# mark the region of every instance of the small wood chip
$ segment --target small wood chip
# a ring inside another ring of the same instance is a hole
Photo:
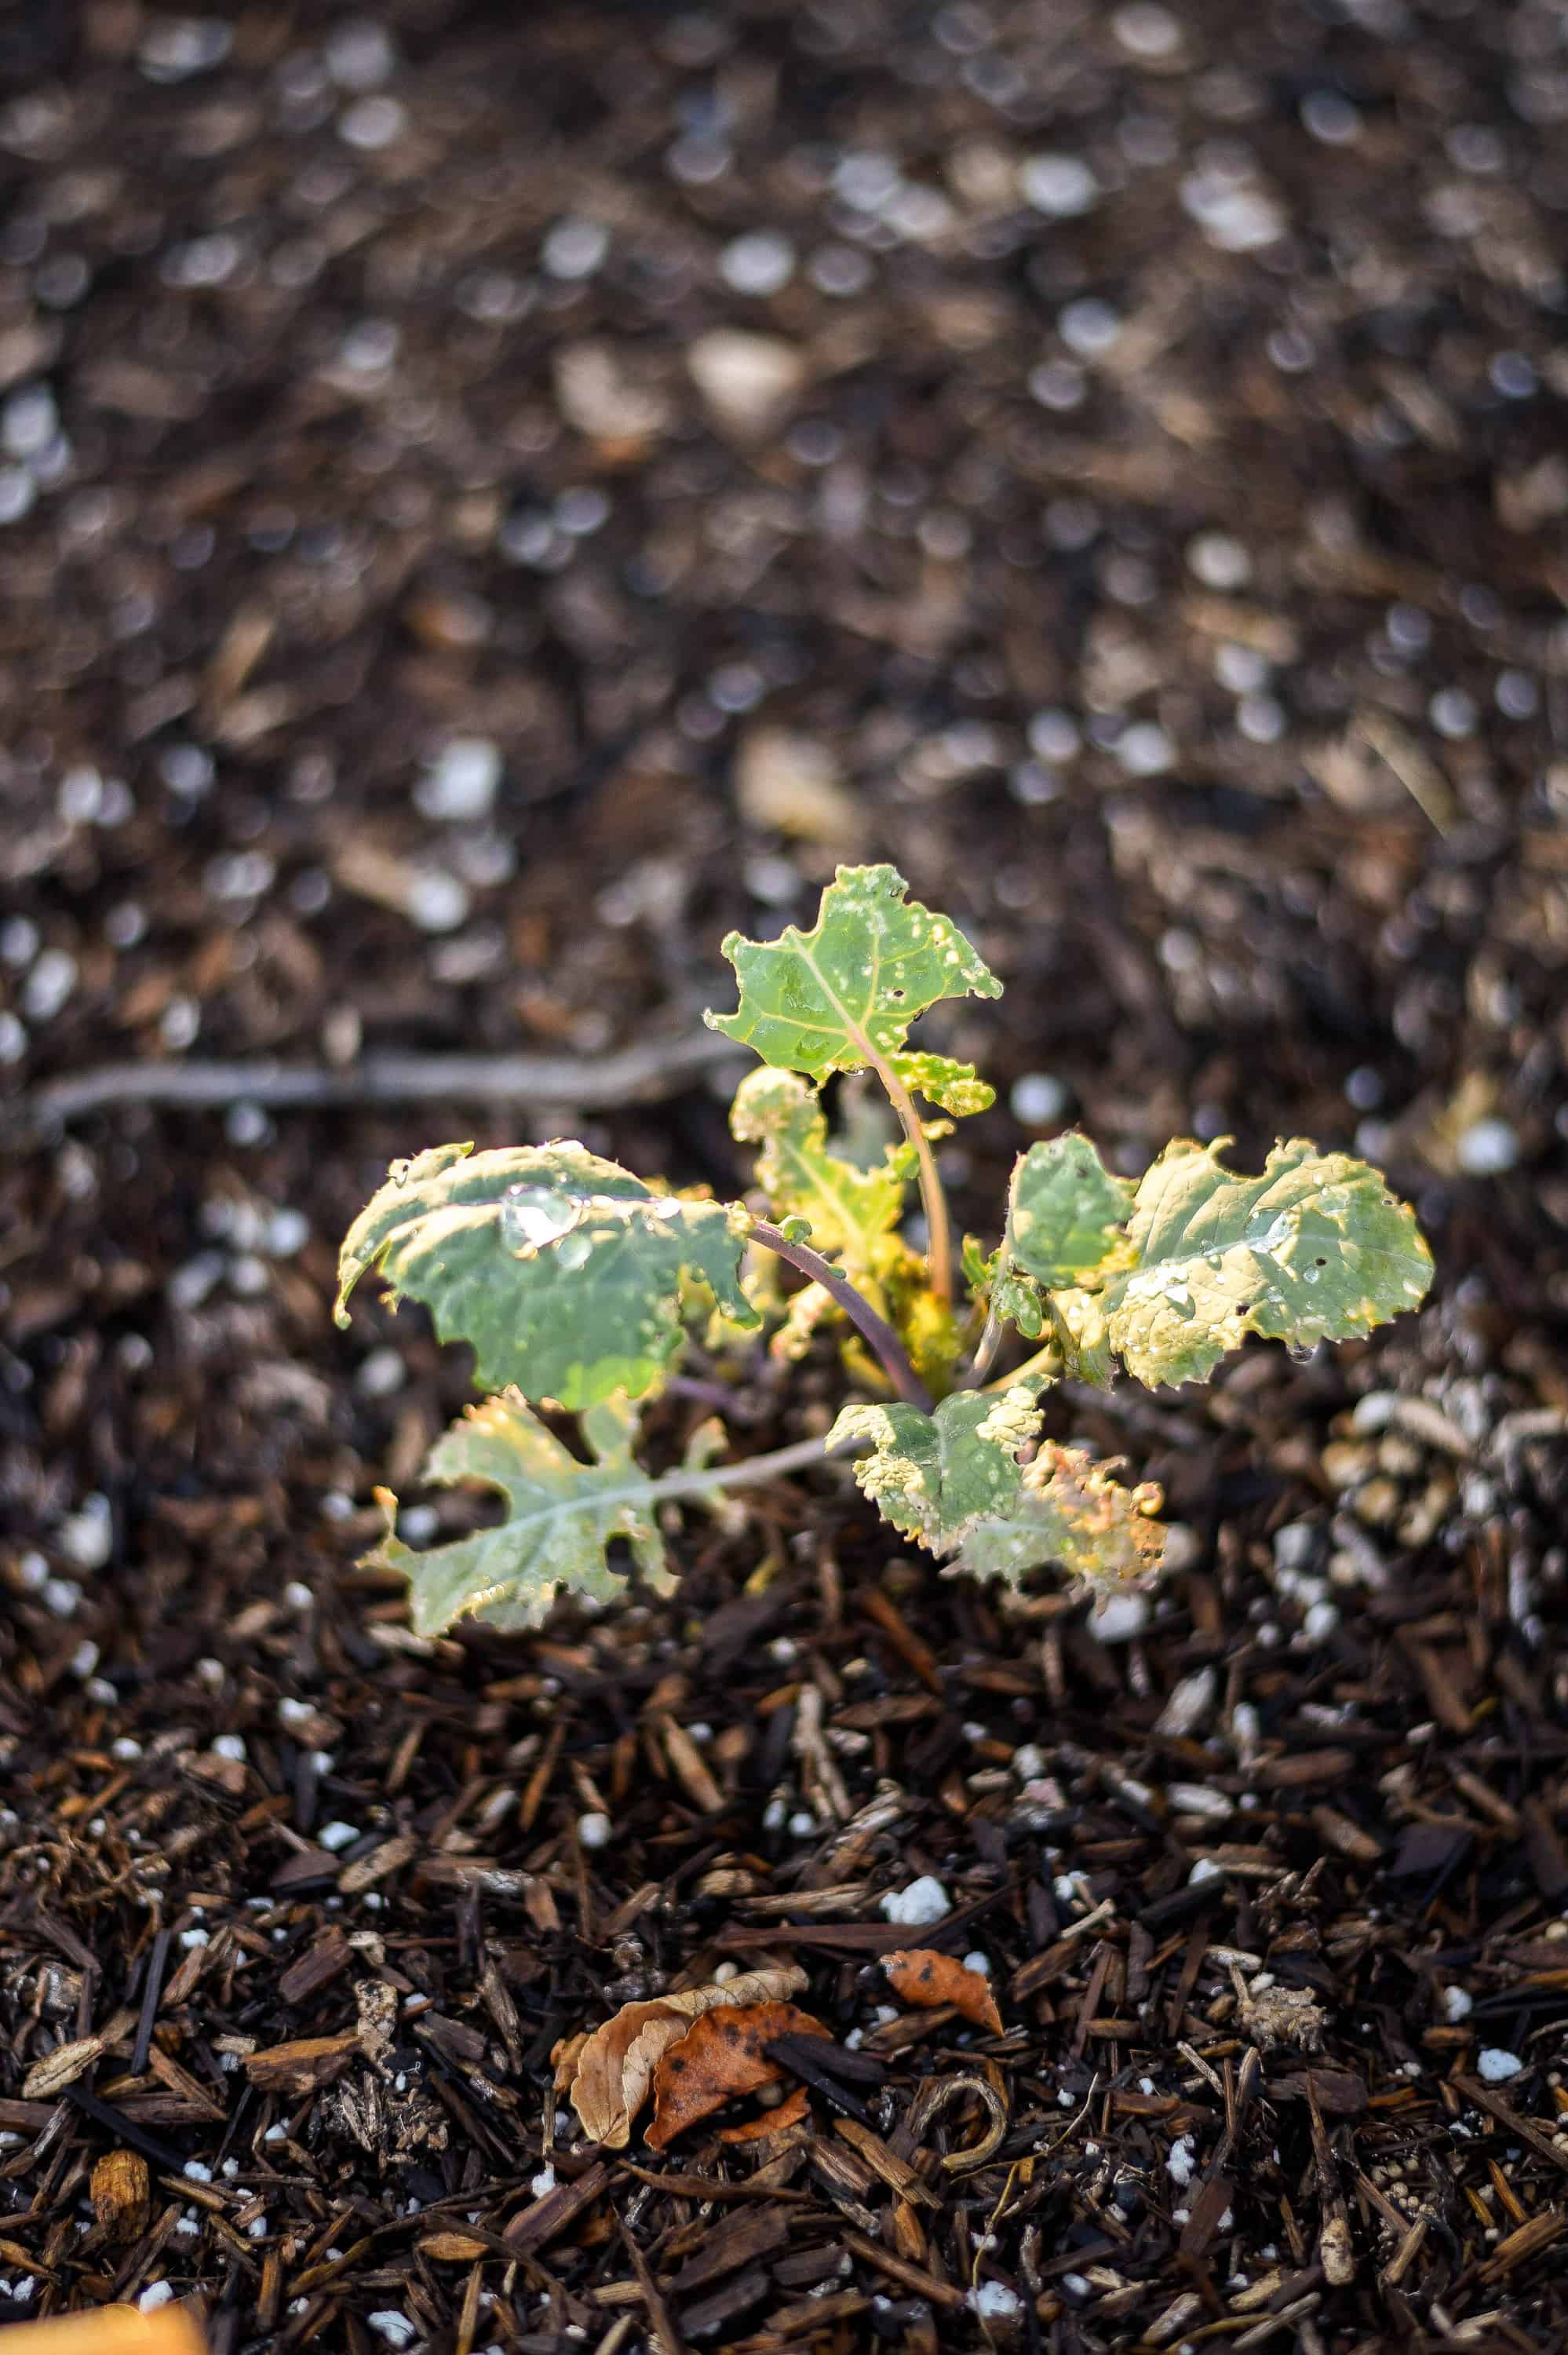
[[[93,2166],[90,2195],[95,2219],[111,2241],[122,2243],[135,2239],[145,2230],[150,2211],[150,2172],[146,2158],[133,2149],[119,2148],[104,2153]]]
[[[246,2057],[242,2064],[252,2083],[262,2091],[302,2094],[334,2082],[362,2051],[358,2030],[349,2030],[332,2036],[297,2040],[264,2049]]]

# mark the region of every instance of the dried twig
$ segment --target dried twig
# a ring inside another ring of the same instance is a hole
[[[48,1082],[0,1114],[0,1141],[14,1146],[36,1142],[91,1114],[132,1104],[219,1111],[242,1102],[270,1111],[447,1101],[535,1103],[588,1110],[664,1098],[695,1082],[706,1071],[736,1058],[734,1044],[709,1032],[699,1031],[599,1057],[556,1057],[518,1053],[467,1054],[371,1053],[343,1068],[268,1060],[122,1062]]]

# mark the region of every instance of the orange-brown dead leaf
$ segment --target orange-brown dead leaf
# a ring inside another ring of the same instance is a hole
[[[553,2091],[558,2095],[568,2092],[577,2075],[581,2052],[589,2040],[589,2031],[584,2030],[560,2040],[552,2047],[550,2058],[554,2065]]]
[[[587,2136],[609,2148],[624,2148],[630,2139],[630,2125],[645,2101],[656,2067],[667,2049],[683,2038],[695,2019],[715,2008],[732,2009],[788,1998],[806,1984],[806,1973],[798,1966],[789,1965],[743,1973],[726,1982],[671,1992],[658,1998],[629,2004],[589,2036],[579,2051],[569,2096]]]
[[[921,2009],[950,2005],[966,2019],[1000,2036],[1004,2028],[988,1977],[948,1956],[930,1949],[895,1950],[883,1957],[884,1967],[894,1990],[906,2001]]]
[[[733,2099],[779,2081],[785,2072],[767,2056],[766,2046],[785,2034],[828,2035],[821,2023],[786,2001],[771,2000],[742,2007],[725,2007],[707,2010],[662,2056],[653,2075],[654,2117],[644,2137],[651,2147],[661,2150],[676,2136]],[[777,2125],[778,2112],[769,2113],[769,2131]]]
[[[749,2121],[718,2131],[716,2140],[728,2145],[743,2145],[765,2139],[801,2123],[807,2117],[809,2104],[808,2089],[801,2084],[772,2109]]]

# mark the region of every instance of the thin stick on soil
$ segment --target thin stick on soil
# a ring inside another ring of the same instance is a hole
[[[733,1044],[703,1030],[599,1057],[552,1057],[522,1053],[465,1054],[371,1053],[340,1068],[261,1060],[226,1061],[130,1060],[48,1082],[6,1112],[3,1142],[25,1144],[95,1113],[130,1104],[163,1105],[190,1110],[225,1110],[240,1102],[270,1111],[425,1102],[528,1103],[592,1110],[678,1094],[715,1065],[736,1056]]]
[[[138,2077],[145,2071],[172,1939],[172,1932],[165,1926],[155,1933],[150,1951],[132,2059],[131,2074]]]

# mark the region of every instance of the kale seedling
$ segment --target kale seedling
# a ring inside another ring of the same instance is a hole
[[[1369,1165],[1295,1139],[1277,1145],[1257,1177],[1230,1172],[1215,1145],[1174,1141],[1136,1183],[1112,1173],[1077,1133],[1034,1144],[1017,1159],[994,1248],[966,1239],[958,1264],[933,1144],[951,1124],[922,1116],[916,1097],[955,1117],[985,1110],[994,1096],[970,1066],[906,1046],[911,1021],[941,999],[1000,996],[1001,986],[952,922],[907,899],[903,878],[886,865],[839,869],[811,931],[723,943],[739,981],[739,1007],[707,1021],[763,1058],[735,1096],[732,1133],[758,1148],[755,1196],[735,1204],[662,1188],[569,1141],[484,1152],[451,1143],[397,1164],[344,1238],[336,1318],[366,1273],[428,1305],[441,1340],[469,1341],[485,1398],[435,1444],[425,1471],[432,1483],[481,1482],[501,1492],[505,1518],[455,1542],[415,1551],[392,1534],[397,1499],[378,1491],[389,1528],[371,1561],[408,1577],[416,1630],[435,1635],[466,1614],[509,1631],[538,1625],[562,1587],[605,1601],[625,1589],[606,1561],[611,1540],[624,1538],[649,1582],[671,1590],[658,1511],[853,1451],[858,1485],[895,1528],[956,1570],[1017,1579],[1044,1562],[1102,1584],[1148,1579],[1160,1566],[1159,1491],[1121,1486],[1086,1454],[1041,1438],[1040,1394],[1063,1375],[1106,1385],[1118,1366],[1148,1386],[1201,1380],[1250,1333],[1301,1348],[1361,1334],[1423,1299],[1433,1264],[1413,1215]],[[769,1326],[776,1358],[799,1358],[820,1328],[836,1328],[855,1391],[826,1437],[722,1465],[723,1425],[704,1425],[680,1468],[651,1476],[632,1453],[639,1411],[701,1336],[711,1365]],[[832,1074],[870,1071],[882,1083],[903,1135],[875,1157],[832,1140],[820,1091]],[[578,1415],[587,1459],[571,1452],[528,1401]],[[807,1278],[787,1300],[772,1279],[770,1254]],[[923,1210],[924,1250],[904,1230],[911,1185]]]

